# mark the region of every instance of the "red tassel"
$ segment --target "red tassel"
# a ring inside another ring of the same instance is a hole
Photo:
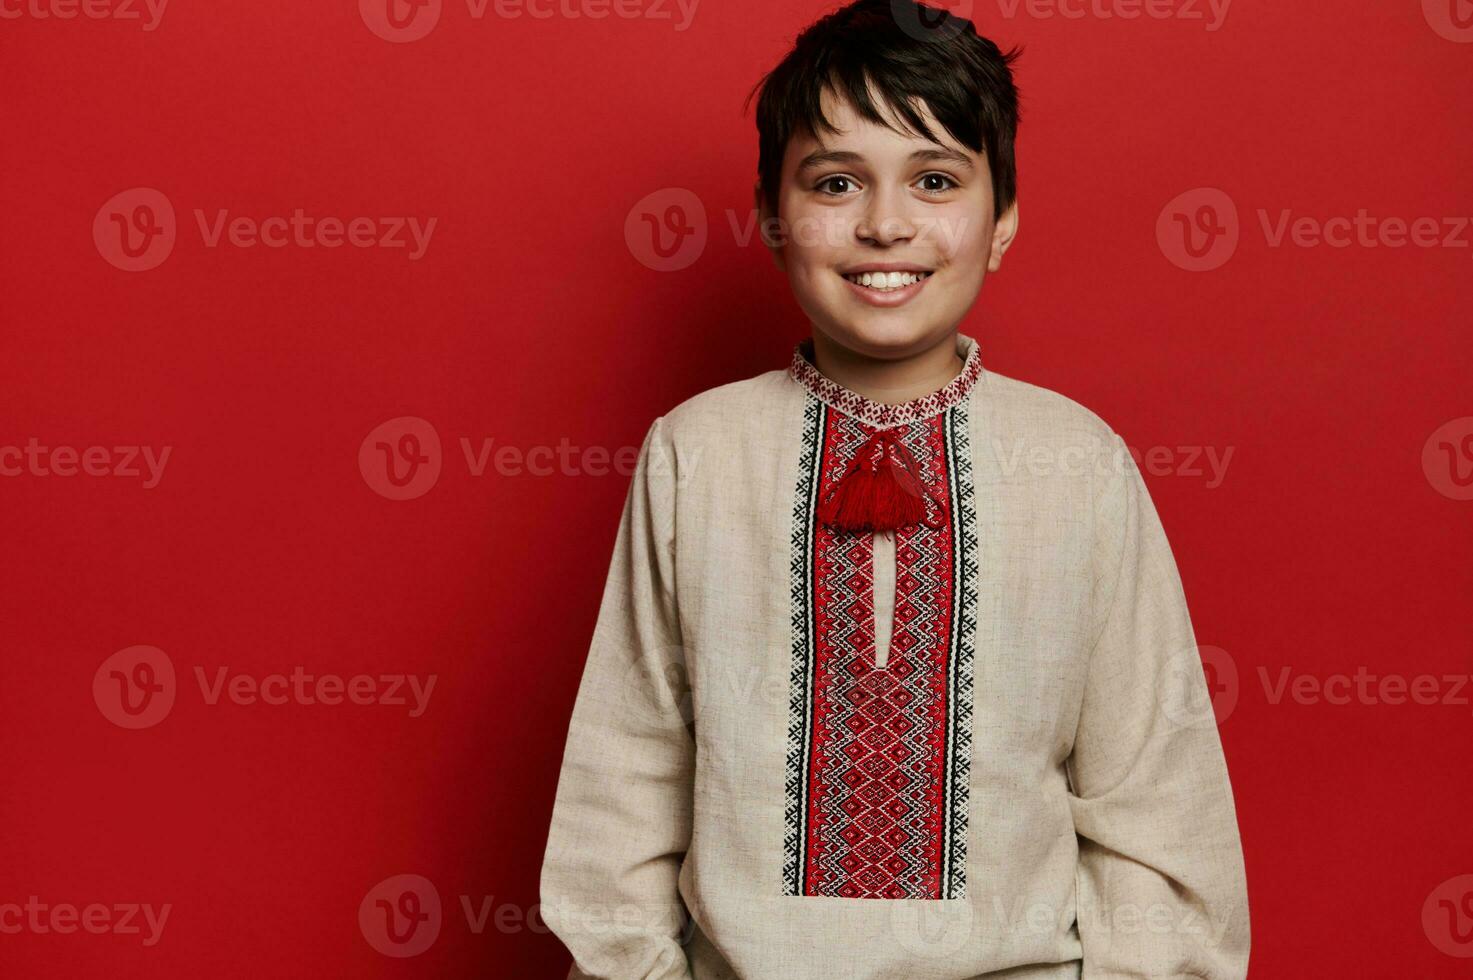
[[[826,524],[838,530],[887,532],[926,522],[930,491],[921,478],[919,465],[900,440],[897,429],[877,430],[861,447],[842,478],[819,507],[818,516]]]

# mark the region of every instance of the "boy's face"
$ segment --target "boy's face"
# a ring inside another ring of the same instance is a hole
[[[786,148],[778,197],[779,242],[768,244],[814,328],[845,349],[879,359],[898,359],[926,350],[948,337],[974,302],[987,272],[996,270],[1017,229],[1016,204],[995,220],[992,184],[986,158],[953,141],[924,105],[916,106],[942,144],[862,120],[846,101],[825,90],[824,115],[839,130],[824,143],[812,134],[794,135]],[[909,285],[891,288],[892,270],[922,277]],[[764,219],[774,217],[765,209],[760,186],[757,203]],[[855,280],[869,271],[869,287]]]

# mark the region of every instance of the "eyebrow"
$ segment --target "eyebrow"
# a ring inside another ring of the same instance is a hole
[[[820,149],[803,157],[794,174],[801,175],[809,171],[830,164],[855,165],[863,162],[863,156],[853,151]],[[945,147],[916,149],[909,157],[911,163],[932,162],[948,162],[969,170],[974,169],[972,161],[962,153]]]

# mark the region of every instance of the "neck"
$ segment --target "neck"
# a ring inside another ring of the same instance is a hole
[[[812,332],[814,368],[838,384],[881,404],[901,404],[930,394],[944,387],[960,373],[964,363],[957,349],[956,335],[950,332],[932,346],[899,358],[883,359],[868,356],[837,344],[818,330]]]

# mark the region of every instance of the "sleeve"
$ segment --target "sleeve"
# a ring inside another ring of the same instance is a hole
[[[674,589],[674,453],[659,418],[644,437],[624,506],[594,632],[571,717],[540,878],[543,919],[574,956],[568,980],[687,980],[691,975],[681,939],[685,910],[678,892],[679,871],[691,834],[694,743],[688,724],[691,708],[682,683],[686,675]]]
[[[1220,739],[1178,572],[1161,523],[1139,472],[1119,436],[1113,436],[1113,459],[1098,508],[1103,566],[1113,570],[1113,583],[1100,586],[1105,603],[1091,654],[1076,733],[1066,770],[1070,780],[1070,804],[1080,847],[1077,871],[1078,927],[1083,948],[1082,980],[1193,978],[1232,980],[1246,977],[1249,949],[1249,918],[1244,867],[1233,796]]]

